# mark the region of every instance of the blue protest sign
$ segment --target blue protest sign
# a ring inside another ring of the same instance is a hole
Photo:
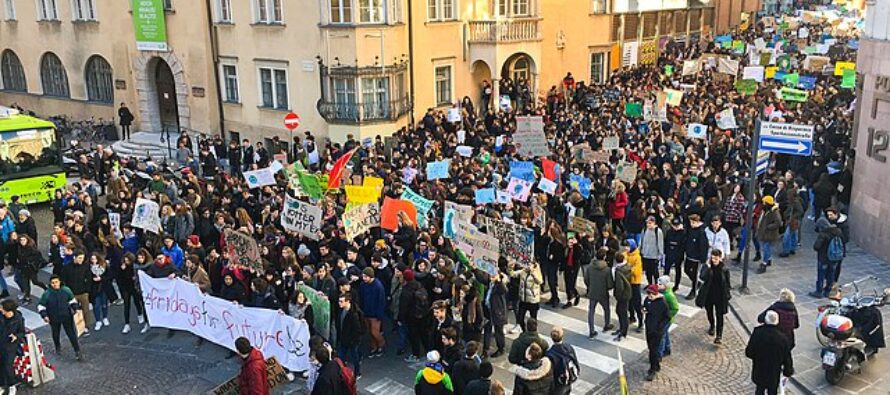
[[[510,170],[509,177],[519,178],[520,179],[533,182],[535,179],[533,162],[529,161],[510,161]]]
[[[494,188],[487,188],[483,189],[479,189],[475,191],[475,200],[476,204],[482,204],[495,203],[496,199],[496,193]]]
[[[442,161],[432,162],[428,163],[426,167],[427,177],[430,180],[440,179],[449,177],[449,172],[450,160],[444,160]]]

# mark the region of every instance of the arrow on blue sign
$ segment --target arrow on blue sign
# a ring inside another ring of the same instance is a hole
[[[811,156],[813,149],[812,141],[772,136],[760,136],[759,143],[760,149],[778,153],[805,156]]]

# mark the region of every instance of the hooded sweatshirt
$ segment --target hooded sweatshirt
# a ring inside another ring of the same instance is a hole
[[[453,386],[449,375],[444,372],[444,368],[442,364],[437,362],[435,363],[428,362],[423,369],[419,370],[415,378],[415,393],[421,395],[428,395],[449,394],[453,393]]]
[[[642,282],[642,261],[639,249],[636,249],[635,246],[631,246],[631,248],[626,255],[627,264],[630,269],[630,276],[629,280],[631,285],[640,285]]]

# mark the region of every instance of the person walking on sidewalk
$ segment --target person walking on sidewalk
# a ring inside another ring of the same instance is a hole
[[[791,349],[795,348],[795,336],[794,332],[799,326],[799,318],[797,310],[795,306],[795,295],[789,288],[783,288],[779,293],[778,300],[771,305],[758,316],[757,321],[762,324],[765,320],[765,316],[768,311],[773,311],[778,314],[780,320],[778,326],[782,333],[789,339]]]
[[[679,310],[679,303],[674,293],[671,288],[671,280],[669,276],[662,276],[657,280],[660,293],[661,292],[668,307],[669,313],[669,320],[665,326],[663,338],[659,346],[659,357],[661,358],[671,355],[671,344],[669,332],[670,326]]]
[[[18,309],[18,305],[13,299],[4,299],[0,305],[1,310],[0,319],[0,361],[2,361],[2,387],[8,395],[16,395],[16,385],[20,383],[21,379],[17,376],[14,362],[22,344],[25,340],[26,332],[25,322],[22,314]]]
[[[835,272],[840,265],[846,252],[843,233],[840,228],[835,225],[831,224],[829,219],[825,217],[821,217],[815,221],[818,232],[817,237],[812,248],[817,252],[817,274],[816,287],[814,291],[808,294],[816,299],[828,296],[832,288],[835,281]]]
[[[642,311],[642,291],[641,287],[642,279],[642,260],[635,239],[626,240],[627,246],[626,255],[627,265],[630,270],[630,275],[629,280],[631,287],[630,314],[629,324],[637,323],[636,333],[641,333],[643,329],[643,323],[644,317]]]
[[[752,381],[756,386],[755,394],[760,395],[765,394],[776,395],[778,391],[780,375],[790,377],[794,373],[790,342],[777,326],[781,322],[777,312],[769,310],[764,315],[764,324],[755,328],[746,346],[745,355],[752,360]]]
[[[666,231],[664,249],[665,253],[664,274],[670,276],[672,267],[675,271],[675,276],[676,280],[673,286],[673,292],[676,293],[682,278],[683,270],[682,265],[685,257],[686,239],[686,231],[684,228],[682,219],[678,217],[674,217],[671,221],[671,227]]]
[[[826,214],[829,220],[830,224],[837,226],[841,231],[843,236],[844,246],[850,239],[849,226],[847,222],[848,218],[846,214],[841,213],[837,208],[831,207],[826,210]],[[842,261],[839,261],[834,271],[834,283],[838,283],[842,266]]]
[[[62,286],[61,278],[57,275],[53,275],[50,280],[50,287],[42,295],[38,303],[38,311],[44,321],[51,325],[52,337],[56,354],[60,353],[60,331],[63,326],[78,361],[82,360],[77,334],[73,317],[76,310],[82,308],[78,304],[72,291],[66,286]]]
[[[597,335],[594,324],[595,318],[595,312],[597,305],[602,306],[604,318],[603,332],[606,333],[614,328],[610,321],[610,300],[609,291],[614,288],[614,282],[612,272],[607,265],[606,260],[608,253],[608,248],[602,246],[596,253],[595,261],[584,268],[584,273],[583,277],[587,292],[587,296],[589,300],[588,311],[588,320],[589,338],[592,339]]]
[[[708,260],[709,245],[706,233],[701,217],[697,214],[692,214],[688,216],[690,227],[687,233],[685,249],[686,257],[684,264],[684,270],[691,283],[691,292],[684,298],[687,300],[695,299],[699,276],[698,277],[699,267]]]
[[[665,257],[664,246],[664,234],[661,228],[657,226],[656,219],[654,216],[649,216],[646,220],[646,225],[642,233],[640,240],[640,252],[642,257],[643,269],[645,273],[648,285],[655,284],[658,276],[659,262]]]
[[[378,357],[384,354],[385,341],[382,331],[382,320],[386,315],[385,311],[386,307],[386,297],[385,290],[380,280],[375,278],[374,268],[368,267],[363,269],[362,278],[362,282],[360,286],[360,295],[361,309],[365,315],[365,325],[369,328],[370,342],[370,346],[369,359]]]
[[[782,245],[783,249],[779,256],[784,258],[795,254],[798,244],[798,234],[800,227],[800,223],[805,213],[803,203],[796,187],[787,191],[787,196],[785,206],[782,211],[785,227],[785,231],[782,237]]]
[[[713,344],[721,344],[724,322],[724,316],[728,311],[728,305],[731,298],[730,289],[730,274],[728,269],[723,262],[723,254],[718,248],[711,252],[711,257],[701,274],[702,282],[701,288],[696,298],[695,302],[698,307],[705,308],[709,324],[708,335],[715,335],[715,320],[716,322],[716,336]]]
[[[619,324],[619,329],[612,333],[615,341],[620,341],[626,337],[629,328],[628,309],[632,295],[632,288],[630,282],[631,275],[629,266],[625,262],[625,258],[623,253],[617,253],[615,257],[616,261],[613,268],[614,284],[614,289],[613,293],[616,300],[616,315],[618,316]]]
[[[94,323],[90,308],[90,300],[89,293],[92,286],[92,274],[90,270],[90,266],[86,263],[86,254],[82,251],[76,251],[74,258],[73,263],[63,266],[61,273],[61,277],[66,287],[72,292],[84,315],[84,321],[87,328]],[[89,329],[85,329],[83,336],[89,336]]]
[[[761,243],[762,261],[758,271],[761,274],[766,272],[768,266],[771,266],[772,250],[772,244],[780,239],[780,231],[782,227],[782,217],[778,205],[772,196],[767,195],[762,198],[762,212],[757,229],[757,237]]]
[[[670,315],[669,308],[663,296],[659,290],[659,285],[653,284],[646,287],[647,297],[645,304],[646,318],[646,338],[648,349],[648,357],[650,366],[645,379],[652,382],[660,368],[660,346],[667,328],[670,324]]]

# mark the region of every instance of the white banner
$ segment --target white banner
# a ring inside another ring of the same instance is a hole
[[[134,213],[131,221],[131,225],[136,228],[140,228],[153,233],[159,234],[161,226],[159,214],[159,206],[156,202],[146,199],[138,198],[134,208]]]
[[[243,176],[247,182],[250,189],[258,188],[263,186],[276,184],[275,183],[274,173],[271,168],[267,167],[254,171],[247,171],[243,172]]]
[[[267,309],[244,307],[222,299],[203,294],[196,285],[181,279],[153,279],[140,270],[138,274],[142,291],[146,313],[152,327],[160,327],[187,331],[226,348],[235,351],[235,340],[243,336],[250,340],[251,344],[262,351],[265,357],[274,357],[284,366],[293,371],[304,371],[309,369],[308,347],[309,335],[308,325],[302,320],[297,320],[278,311]]]
[[[285,205],[281,217],[281,224],[286,230],[296,232],[313,240],[318,240],[318,233],[321,229],[321,225],[323,212],[321,208],[312,205],[287,196]]]
[[[529,157],[548,156],[551,154],[544,131],[544,124],[542,116],[516,116],[516,131],[513,135],[513,142],[519,154]]]

